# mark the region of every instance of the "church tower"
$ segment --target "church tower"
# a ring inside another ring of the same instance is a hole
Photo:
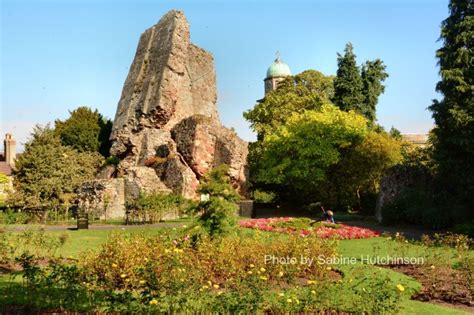
[[[277,51],[277,56],[274,62],[270,66],[267,71],[266,79],[264,79],[265,87],[265,94],[276,89],[279,83],[285,79],[286,77],[291,75],[290,69],[288,65],[282,61],[278,52]]]

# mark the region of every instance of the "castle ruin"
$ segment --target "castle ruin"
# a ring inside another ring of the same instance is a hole
[[[241,194],[245,195],[247,171],[246,164],[248,150],[247,143],[239,138],[233,131],[222,126],[217,112],[216,76],[213,57],[210,53],[190,42],[189,26],[183,13],[175,10],[169,12],[155,25],[148,29],[141,35],[137,50],[123,89],[115,117],[111,137],[112,143],[111,154],[121,160],[117,166],[109,166],[100,173],[97,180],[86,184],[80,192],[80,206],[87,209],[104,209],[101,215],[110,218],[125,217],[125,200],[137,198],[140,192],[157,192],[181,194],[188,198],[196,198],[196,189],[202,176],[213,167],[224,163],[229,165],[229,175],[234,186]]]

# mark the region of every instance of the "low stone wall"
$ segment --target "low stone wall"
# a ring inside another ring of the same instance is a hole
[[[378,222],[382,222],[383,211],[383,207],[396,199],[405,189],[414,187],[418,185],[425,187],[432,187],[432,178],[427,171],[419,168],[401,165],[388,170],[382,179],[380,185],[380,190],[377,199],[375,215]]]
[[[126,200],[125,187],[125,178],[113,178],[111,179],[100,179],[84,184],[78,194],[78,205],[81,210],[89,214],[89,217],[94,217],[106,220],[109,219],[125,219],[125,204]]]

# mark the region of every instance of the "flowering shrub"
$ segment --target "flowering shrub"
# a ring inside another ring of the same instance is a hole
[[[394,284],[381,274],[359,282],[328,266],[319,264],[279,263],[266,261],[266,256],[285,257],[335,257],[337,240],[312,237],[302,238],[297,235],[263,233],[257,230],[240,229],[234,234],[213,240],[201,226],[177,229],[177,231],[168,230],[154,236],[115,234],[97,251],[85,253],[79,260],[51,261],[48,266],[37,266],[33,257],[25,256],[22,261],[28,294],[20,295],[26,298],[19,304],[34,309],[45,308],[51,310],[110,313],[276,313],[356,313],[360,314],[395,313],[400,302],[401,292]],[[10,303],[10,290],[0,293],[0,303]],[[193,242],[193,235],[201,233],[200,242]]]
[[[278,217],[276,218],[253,219],[240,221],[240,226],[246,228],[256,229],[264,231],[292,234],[296,234],[302,236],[316,235],[321,238],[353,239],[377,237],[381,233],[364,228],[350,226],[342,224],[332,224],[321,222],[310,224],[309,223],[305,226],[300,223],[305,219],[297,219],[289,217]]]
[[[116,235],[109,240],[98,253],[89,254],[82,261],[86,277],[94,280],[95,285],[104,289],[140,289],[146,287],[153,291],[170,294],[178,290],[192,289],[199,290],[230,290],[246,286],[258,287],[262,289],[277,285],[286,286],[309,280],[328,280],[329,274],[324,265],[281,264],[265,262],[265,256],[286,257],[317,257],[321,255],[332,258],[336,253],[333,241],[314,238],[302,239],[296,236],[279,236],[275,239],[264,238],[257,233],[255,237],[234,236],[223,238],[216,243],[209,238],[201,240],[197,246],[193,243],[191,234],[202,227],[189,228],[183,236],[176,237],[169,233],[164,233],[157,237],[134,236],[130,237]]]

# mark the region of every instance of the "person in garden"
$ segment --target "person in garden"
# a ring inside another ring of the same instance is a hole
[[[331,223],[335,224],[334,215],[333,211],[329,210],[325,211],[327,210],[323,209],[325,208],[321,206],[321,208],[325,217],[326,217],[326,220]]]

